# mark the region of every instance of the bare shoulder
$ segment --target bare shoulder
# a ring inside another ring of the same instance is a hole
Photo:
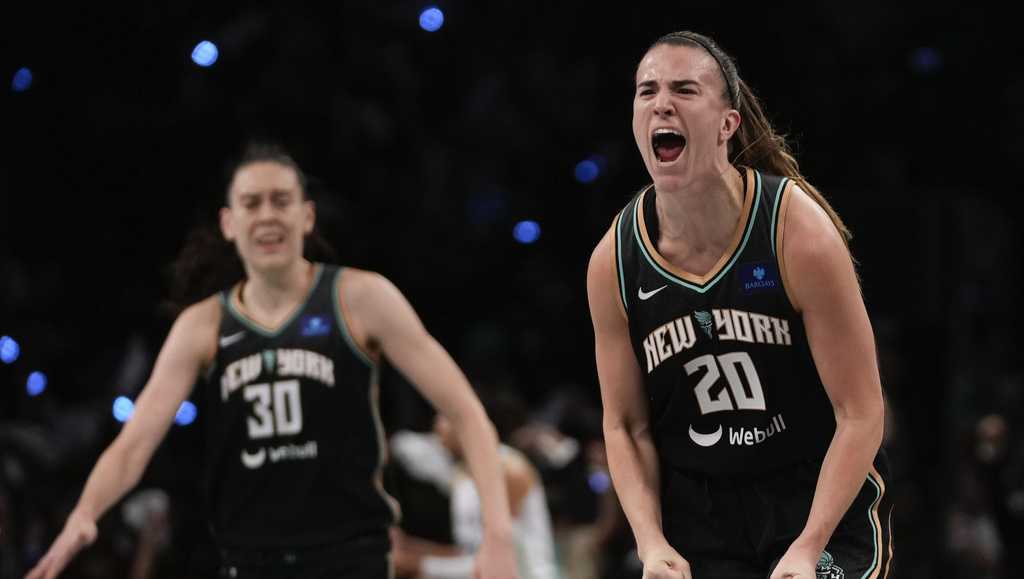
[[[613,257],[614,247],[613,228],[609,228],[596,245],[590,257],[588,269],[588,278],[601,278],[613,276]]]
[[[806,192],[795,184],[791,192],[785,219],[784,249],[787,259],[798,258],[813,259],[817,257],[825,257],[832,258],[838,255],[849,254],[840,233],[824,209]]]
[[[339,294],[349,309],[361,311],[365,308],[387,301],[401,295],[398,289],[388,278],[377,272],[350,267],[345,267],[337,281]]]
[[[184,309],[178,317],[175,324],[190,333],[197,332],[207,332],[216,333],[220,323],[222,312],[218,295],[213,295]]]
[[[220,326],[222,310],[218,295],[213,295],[184,309],[176,320],[167,339],[167,345],[177,351],[186,352],[203,366],[209,365],[214,359],[217,349],[217,336]]]
[[[785,216],[780,264],[788,296],[795,309],[802,312],[809,307],[822,307],[848,288],[859,288],[850,252],[840,233],[824,209],[808,194],[794,185]]]

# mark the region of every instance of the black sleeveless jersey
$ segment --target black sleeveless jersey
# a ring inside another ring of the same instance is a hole
[[[305,302],[276,332],[260,326],[240,313],[231,302],[230,289],[221,293],[222,314],[217,355],[206,386],[207,490],[211,502],[213,535],[220,545],[233,548],[292,547],[378,538],[386,550],[388,528],[396,514],[390,498],[382,490],[380,475],[386,445],[377,407],[377,367],[350,337],[336,285],[342,269],[317,263],[315,277]]]
[[[662,463],[679,469],[711,475],[725,475],[763,472],[802,460],[822,458],[834,434],[835,422],[832,408],[813,362],[800,315],[794,310],[784,290],[777,256],[779,217],[792,181],[745,169],[745,202],[733,244],[716,266],[703,277],[688,273],[670,264],[657,250],[655,191],[652,185],[637,195],[618,216],[614,225],[616,271],[621,299],[626,311],[631,339],[649,401],[649,417],[653,438]]]

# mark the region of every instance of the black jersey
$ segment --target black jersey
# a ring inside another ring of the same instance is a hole
[[[221,293],[222,314],[217,355],[206,386],[208,471],[208,488],[215,539],[223,546],[246,548],[304,546],[377,537],[386,545],[387,527],[395,518],[391,500],[383,491],[380,478],[385,446],[377,405],[377,366],[355,343],[349,333],[336,285],[342,268],[317,264],[315,277],[304,304],[276,331],[261,327],[233,307],[229,290]]]
[[[662,462],[676,468],[710,475],[761,472],[806,459],[822,458],[836,429],[833,411],[813,362],[800,315],[793,309],[783,286],[777,253],[779,217],[792,181],[745,169],[745,203],[733,244],[715,267],[704,276],[695,276],[672,265],[657,252],[655,193],[653,185],[638,194],[617,217],[615,224],[615,258],[620,294],[627,315],[631,339],[647,393],[652,434]]]

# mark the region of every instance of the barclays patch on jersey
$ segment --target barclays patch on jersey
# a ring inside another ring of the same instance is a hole
[[[745,295],[749,295],[764,291],[772,291],[781,289],[781,284],[776,263],[769,261],[764,262],[757,262],[742,264],[739,268],[739,281]]]
[[[331,325],[330,318],[325,315],[306,315],[301,319],[300,330],[301,335],[305,337],[321,336],[325,336],[330,333]]]

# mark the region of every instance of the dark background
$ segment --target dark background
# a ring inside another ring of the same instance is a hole
[[[25,3],[0,9],[0,135],[0,334],[16,338],[23,352],[14,364],[0,364],[0,474],[3,574],[21,570],[57,532],[92,463],[119,428],[110,411],[114,397],[138,393],[171,320],[158,309],[171,284],[167,269],[191,228],[212,223],[224,188],[224,164],[251,136],[280,140],[312,177],[320,227],[345,263],[378,271],[395,281],[475,383],[513,388],[537,413],[562,396],[599,405],[584,284],[589,253],[625,201],[648,179],[630,131],[633,70],[648,45],[661,34],[686,28],[711,35],[733,56],[779,130],[789,136],[807,178],[823,190],[851,228],[865,298],[877,337],[891,420],[887,445],[895,462],[897,577],[1008,577],[1007,556],[1022,543],[1020,331],[1021,236],[1015,202],[1022,189],[1017,161],[1024,153],[1024,88],[1017,21],[980,3],[906,5],[871,0],[799,6],[762,3],[441,2],[446,24],[428,34],[416,22],[425,2],[339,2],[317,9],[291,2],[256,2],[244,7],[206,2],[147,3],[123,8]],[[186,505],[197,491],[190,453],[202,427],[202,410],[194,427],[175,426],[142,484],[165,487]],[[423,424],[423,405],[397,375],[385,375],[386,421],[390,429]],[[216,42],[221,54],[213,67],[198,68],[188,56],[203,38]],[[538,242],[524,246],[512,238],[514,224],[533,219],[543,228]],[[993,453],[978,439],[979,418],[997,414]],[[28,397],[24,380],[34,370],[46,372],[49,386],[41,396]],[[602,169],[593,183],[577,182],[573,168],[592,157]],[[18,93],[8,84],[21,66],[33,72],[31,88]],[[184,545],[176,552],[187,559],[202,548]]]

